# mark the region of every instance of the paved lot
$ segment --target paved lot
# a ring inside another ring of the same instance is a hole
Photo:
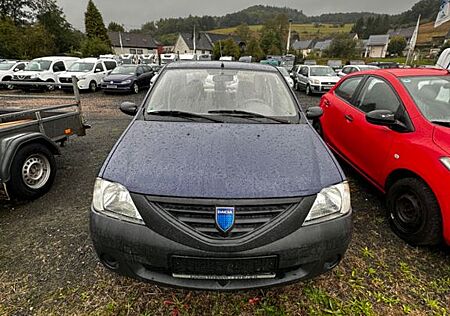
[[[350,169],[343,166],[350,179],[355,220],[354,237],[347,256],[337,269],[314,280],[277,289],[223,294],[165,289],[117,276],[106,271],[98,262],[91,245],[88,227],[88,214],[94,180],[107,154],[131,119],[118,111],[118,105],[125,100],[141,101],[145,95],[104,96],[99,92],[94,94],[83,94],[83,103],[87,118],[92,126],[87,137],[71,140],[63,150],[63,155],[57,159],[59,169],[54,187],[49,194],[37,201],[21,204],[0,202],[0,315],[60,314],[169,315],[295,315],[332,313],[336,314],[395,315],[411,314],[416,315],[433,314],[442,315],[450,313],[450,257],[448,248],[417,249],[408,246],[391,233],[384,218],[383,198]],[[303,107],[316,105],[320,99],[299,94]]]

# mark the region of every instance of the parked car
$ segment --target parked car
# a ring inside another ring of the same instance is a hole
[[[437,60],[436,66],[441,67],[439,68],[449,69],[450,71],[450,48],[448,48],[444,50],[439,57],[438,62]]]
[[[395,62],[371,62],[366,65],[375,66],[379,67],[377,68],[386,69],[391,69],[400,68],[400,64]]]
[[[415,245],[430,245],[438,243],[443,239],[450,245],[450,196],[447,191],[450,178],[450,76],[449,71],[428,69],[391,69],[352,74],[344,78],[342,82],[322,98],[321,103],[324,114],[317,126],[330,148],[351,165],[381,191],[386,194],[387,204],[387,218],[395,233],[409,243]]]
[[[15,81],[35,82],[39,82],[58,83],[58,76],[65,71],[75,62],[79,60],[79,58],[71,57],[43,57],[35,59],[28,63],[24,69],[19,71],[15,73],[12,80]],[[14,85],[25,90],[29,90],[31,87],[36,88],[40,88],[43,86],[35,86],[35,87],[27,85],[16,84]],[[49,84],[51,85],[46,86],[46,89],[51,90],[55,90],[55,85]]]
[[[211,61],[212,59],[212,55],[210,54],[202,54],[198,55],[198,60],[201,61]]]
[[[243,62],[252,63],[254,59],[252,56],[242,56],[239,58],[239,62]]]
[[[347,65],[343,67],[343,68],[338,74],[339,77],[343,77],[349,74],[353,73],[367,70],[371,70],[380,69],[380,68],[376,66],[366,65]]]
[[[161,55],[161,63],[163,64],[167,64],[178,61],[179,59],[177,54],[171,53],[169,54],[165,54]]]
[[[64,72],[59,75],[58,79],[60,83],[72,83],[72,76],[77,77],[78,81],[78,86],[80,90],[88,90],[94,93],[101,84],[102,79],[110,73],[110,71],[117,67],[116,61],[111,59],[109,60],[101,60],[94,58],[88,58],[79,60],[71,65],[68,70]],[[64,90],[68,90],[72,87],[63,87]]]
[[[8,60],[10,61],[6,61],[0,62],[0,82],[3,81],[10,81],[12,80],[15,73],[19,71],[24,70],[27,64],[27,62],[21,61],[14,61]],[[0,87],[5,87],[11,89],[13,88],[13,86],[9,84],[10,85],[4,85],[0,84]]]
[[[233,61],[236,59],[232,56],[221,56],[219,59],[219,61]]]
[[[327,65],[333,69],[336,73],[338,73],[342,70],[343,66],[342,60],[328,60]]]
[[[349,188],[342,170],[307,120],[321,116],[321,109],[316,107],[303,114],[294,94],[279,72],[272,66],[234,62],[169,63],[162,72],[157,83],[140,107],[132,103],[123,103],[120,110],[135,117],[106,160],[96,181],[90,217],[91,234],[96,252],[102,263],[111,270],[136,278],[164,285],[197,289],[231,290],[266,287],[308,279],[332,269],[342,260],[351,238],[352,223]],[[212,75],[215,88],[206,94],[205,83]],[[233,93],[225,89],[236,81],[239,86]]]
[[[329,91],[340,79],[336,74],[332,68],[328,66],[304,65],[299,67],[296,75],[297,79],[296,81],[297,83],[296,89],[299,91],[303,89],[308,96],[315,93],[325,93]]]
[[[180,54],[179,56],[179,60],[182,61],[193,61],[197,60],[197,55],[195,54]]]
[[[150,87],[150,81],[154,73],[151,67],[147,65],[121,65],[116,68],[107,76],[102,80],[101,87],[104,92],[127,92],[138,93],[142,89]]]
[[[281,66],[277,67],[277,68],[283,76],[287,82],[291,89],[292,88],[293,90],[294,86],[294,82],[290,75],[288,71],[285,67],[279,67]]]

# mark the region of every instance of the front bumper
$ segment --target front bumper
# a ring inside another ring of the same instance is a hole
[[[256,238],[265,238],[264,242],[258,239],[256,247],[245,247],[245,243],[238,242],[234,252],[231,248],[217,247],[212,243],[203,240],[198,244],[192,244],[181,242],[158,233],[146,226],[118,220],[99,213],[91,209],[90,217],[91,235],[95,249],[99,258],[106,267],[123,275],[167,286],[203,290],[214,290],[227,291],[275,286],[312,278],[333,269],[342,259],[347,249],[351,239],[352,227],[351,213],[333,220],[314,225],[302,227],[279,239],[274,238],[269,233]],[[181,275],[175,275],[177,268],[174,264],[174,260],[179,258],[186,259],[204,266],[206,272],[209,264],[216,264],[220,261],[231,261],[230,265],[225,265],[224,269],[230,270],[239,269],[233,260],[238,261],[247,260],[252,263],[275,258],[272,262],[272,277],[262,273],[258,278],[245,278],[245,276],[238,276],[225,279],[216,279],[201,278],[197,275],[193,277],[187,274]],[[178,233],[174,231],[173,236]]]
[[[118,83],[110,84],[102,83],[101,86],[102,90],[108,92],[127,92],[131,91],[133,84],[134,83],[128,84],[116,84]]]
[[[311,90],[315,93],[326,93],[331,90],[334,86],[335,85],[311,85]]]

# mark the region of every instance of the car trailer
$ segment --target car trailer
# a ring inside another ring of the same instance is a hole
[[[1,82],[5,84],[36,87],[53,85],[58,86],[73,86],[74,96],[29,95],[25,94],[0,94],[0,189],[6,199],[29,200],[37,199],[49,191],[53,183],[56,173],[56,165],[54,156],[62,154],[58,145],[62,147],[69,138],[75,136],[86,136],[86,129],[91,127],[85,123],[82,113],[82,109],[77,80],[74,76],[71,83],[65,84],[45,82],[41,83],[33,82]],[[8,108],[1,102],[7,99],[57,99],[64,100],[64,104],[53,106],[46,106],[33,109],[16,109]]]

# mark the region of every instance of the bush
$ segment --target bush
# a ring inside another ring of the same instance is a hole
[[[84,57],[97,57],[100,55],[104,54],[108,54],[112,52],[111,47],[109,47],[107,43],[103,40],[99,38],[95,37],[91,38],[86,38],[82,43],[81,51]]]

